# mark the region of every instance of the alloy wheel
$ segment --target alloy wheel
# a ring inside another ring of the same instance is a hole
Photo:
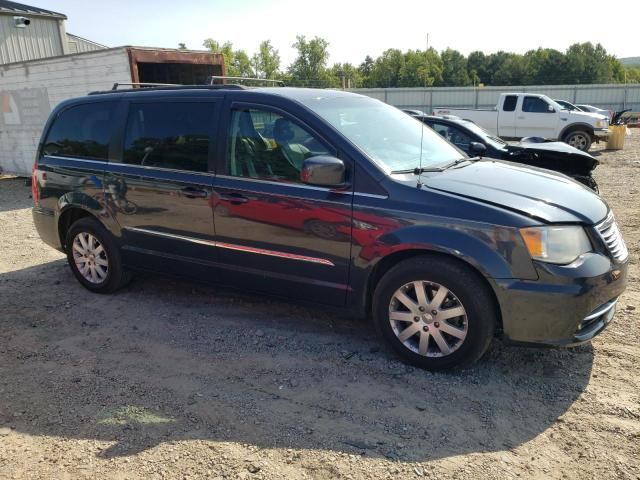
[[[574,134],[570,136],[567,143],[571,146],[584,151],[588,143],[588,141],[585,135],[580,133],[576,134]]]
[[[105,249],[98,239],[92,234],[85,232],[81,232],[76,235],[72,243],[73,253],[73,257],[75,265],[84,279],[93,284],[100,284],[106,280],[109,270],[109,261]]]
[[[437,283],[421,280],[406,283],[394,293],[389,304],[389,322],[398,340],[407,348],[417,354],[427,357],[444,357],[456,351],[463,343],[468,333],[468,322],[466,310],[456,295],[444,286]]]

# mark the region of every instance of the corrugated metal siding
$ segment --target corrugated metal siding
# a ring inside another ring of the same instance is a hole
[[[90,41],[74,35],[67,34],[68,53],[72,54],[99,50],[104,49],[105,47]]]
[[[554,99],[562,99],[574,103],[588,104],[609,110],[620,110],[629,108],[635,111],[640,111],[640,84],[606,84],[604,85],[577,85],[484,87],[480,88],[470,87],[397,88],[371,89],[352,89],[351,91],[372,97],[401,108],[419,109],[429,113],[436,107],[443,106],[465,108],[494,108],[501,93],[508,92],[528,92],[544,94]]]
[[[76,55],[71,55],[16,64],[0,68],[0,170],[9,173],[28,175],[35,156],[42,129],[52,108],[62,101],[71,98],[85,95],[90,91],[110,89],[114,82],[131,82],[131,73],[127,48],[117,48]]]
[[[0,64],[4,64],[61,55],[64,53],[60,37],[59,20],[35,16],[29,17],[31,24],[25,28],[16,28],[14,22],[13,15],[0,14]]]

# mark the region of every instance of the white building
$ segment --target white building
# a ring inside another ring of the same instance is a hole
[[[106,47],[97,43],[66,33],[64,22],[68,18],[64,14],[10,1],[0,0],[0,65],[90,51],[102,49]]]

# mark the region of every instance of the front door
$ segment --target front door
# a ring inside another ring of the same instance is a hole
[[[352,189],[335,189],[305,185],[300,180],[300,170],[305,159],[315,155],[337,155],[336,150],[304,123],[276,109],[265,106],[236,104],[227,109],[227,144],[225,156],[214,184],[214,209],[216,241],[221,266],[227,271],[225,279],[243,288],[335,305],[344,305],[346,297],[351,243]]]
[[[205,99],[172,101],[138,101],[129,103],[120,163],[108,163],[104,185],[105,204],[122,229],[122,241],[125,260],[130,265],[148,269],[165,270],[184,273],[184,261],[194,265],[194,273],[206,271],[200,264],[214,263],[216,259],[211,202],[213,172],[210,168],[213,149],[214,128],[217,103],[209,97]]]
[[[558,119],[558,113],[543,98],[532,96],[524,96],[522,103],[522,111],[518,113],[516,128],[516,133],[518,137],[535,136],[547,139],[548,138],[555,138]]]

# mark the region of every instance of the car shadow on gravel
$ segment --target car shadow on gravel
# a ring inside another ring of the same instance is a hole
[[[401,461],[421,461],[470,453],[512,449],[540,435],[568,410],[589,383],[594,354],[590,345],[571,350],[508,348],[497,342],[488,355],[471,370],[450,374],[433,374],[404,365],[380,344],[370,325],[323,310],[169,279],[140,276],[123,292],[108,296],[91,294],[77,284],[63,260],[0,275],[1,326],[0,331],[0,427],[8,426],[24,434],[105,441],[94,452],[102,458],[135,454],[165,442],[196,440],[249,444],[264,448],[278,447],[346,452]]]

